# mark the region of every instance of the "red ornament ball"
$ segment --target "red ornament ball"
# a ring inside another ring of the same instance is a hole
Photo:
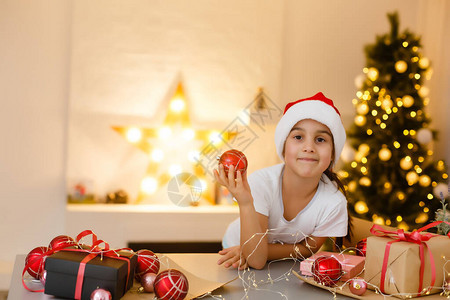
[[[151,293],[154,292],[154,284],[157,274],[153,273],[146,273],[143,275],[142,276],[140,281],[144,291],[145,292]]]
[[[188,292],[189,286],[188,281],[185,275],[181,272],[175,269],[167,269],[156,276],[154,284],[154,291],[157,299],[162,300],[181,300],[185,298]]]
[[[322,284],[326,286],[333,286],[340,278],[342,274],[342,268],[341,264],[335,257],[329,256],[320,256],[313,262],[312,269],[313,277],[316,282]]]
[[[363,295],[366,292],[367,288],[367,283],[364,279],[359,277],[354,277],[356,278],[351,279],[349,283],[349,288],[352,293],[359,296]]]
[[[111,293],[107,290],[101,288],[97,288],[99,289],[96,289],[91,293],[90,300],[112,300],[112,297]]]
[[[76,245],[76,243],[70,236],[64,235],[60,235],[54,238],[53,238],[49,245],[49,248],[53,250],[59,250],[72,246]]]
[[[37,279],[39,279],[39,276],[42,272],[44,268],[45,260],[46,257],[45,254],[49,249],[46,247],[36,247],[30,251],[26,257],[25,261],[25,265],[29,265],[27,269],[27,272],[32,276]]]
[[[138,257],[136,269],[135,276],[137,280],[140,280],[143,275],[147,273],[153,273],[157,274],[158,273],[160,268],[160,264],[159,259],[156,254],[149,250],[145,249],[142,249],[138,251],[137,252]]]
[[[228,171],[232,165],[235,169],[235,172],[239,170],[243,174],[247,169],[248,163],[246,157],[241,151],[233,149],[232,149],[225,152],[220,156],[219,160],[219,164],[221,164],[224,166],[224,170],[227,175],[228,175]]]
[[[365,258],[366,254],[367,244],[367,240],[368,239],[364,238],[357,243],[356,248],[356,254],[359,256],[364,256]]]

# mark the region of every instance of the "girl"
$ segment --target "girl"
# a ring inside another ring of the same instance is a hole
[[[226,175],[222,164],[214,173],[217,181],[229,189],[239,205],[240,217],[229,225],[222,242],[224,249],[218,253],[222,255],[218,263],[228,267],[244,269],[248,266],[258,269],[263,268],[268,260],[290,257],[307,257],[319,249],[328,237],[342,237],[347,235],[348,219],[346,198],[339,188],[343,191],[343,187],[332,169],[341,154],[346,138],[346,134],[338,109],[334,106],[333,101],[319,93],[311,97],[292,102],[287,105],[275,131],[275,141],[277,153],[284,163],[259,170],[251,174],[248,179],[245,173],[235,172],[232,167]]]

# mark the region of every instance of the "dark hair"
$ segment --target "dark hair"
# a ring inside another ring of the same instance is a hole
[[[347,194],[344,185],[336,173],[332,171],[331,165],[332,163],[331,161],[330,167],[325,170],[324,173],[330,180],[336,182],[338,188],[344,195],[347,199]],[[347,234],[345,237],[346,240],[350,242],[351,240],[352,230],[351,217],[349,213],[348,214],[348,223]],[[343,243],[343,237],[337,237],[336,239],[336,243],[338,247],[342,247]],[[349,211],[348,209],[347,207],[347,211]]]

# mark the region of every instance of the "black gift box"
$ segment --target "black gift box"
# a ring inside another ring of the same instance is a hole
[[[101,288],[107,290],[111,293],[113,300],[120,298],[133,286],[134,272],[137,262],[137,255],[131,253],[126,251],[120,251],[121,257],[127,260],[120,259],[99,254],[94,258],[86,263],[82,288],[81,299],[90,300],[91,293],[96,289]],[[67,251],[62,250],[46,258],[45,263],[46,276],[45,289],[44,293],[60,297],[70,298],[74,299],[78,272],[80,263],[89,253],[85,252]],[[130,261],[130,271],[128,275],[128,264],[126,260]]]

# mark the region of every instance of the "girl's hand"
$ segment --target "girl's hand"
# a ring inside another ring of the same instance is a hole
[[[214,175],[216,180],[222,185],[226,187],[237,201],[239,205],[248,204],[253,204],[253,200],[251,194],[249,185],[247,181],[246,172],[242,175],[240,171],[235,172],[234,166],[231,166],[228,171],[228,176],[225,172],[223,165],[219,163],[219,170],[214,170]],[[236,172],[236,177],[234,176]]]
[[[235,268],[239,268],[239,270],[242,270],[248,267],[247,261],[245,259],[241,254],[240,246],[232,246],[234,247],[227,248],[220,251],[219,250],[219,254],[223,256],[216,262],[220,265],[223,264],[225,268],[229,268],[230,267]]]

